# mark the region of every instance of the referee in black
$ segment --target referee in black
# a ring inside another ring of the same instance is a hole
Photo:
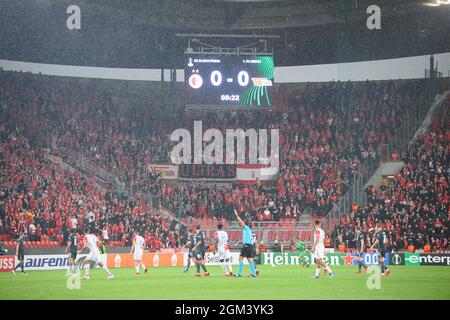
[[[15,270],[16,270],[20,267],[23,275],[27,275],[27,274],[24,270],[24,247],[25,235],[23,231],[19,233],[21,234],[17,240],[16,255],[19,262],[12,272],[12,274],[16,275]]]

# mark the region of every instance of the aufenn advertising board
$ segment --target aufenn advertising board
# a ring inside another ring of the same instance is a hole
[[[57,255],[25,255],[25,270],[29,271],[36,270],[59,270],[68,268],[68,255],[61,254]],[[78,268],[80,268],[87,255],[88,254],[82,254],[77,256],[76,263]],[[105,254],[100,256],[105,264],[107,260],[107,255]],[[92,263],[91,267],[98,267],[98,264]]]

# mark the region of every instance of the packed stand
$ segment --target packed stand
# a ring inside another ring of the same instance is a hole
[[[373,243],[374,227],[377,222],[382,222],[388,235],[389,250],[398,251],[412,246],[416,249],[428,249],[433,252],[441,252],[450,250],[450,221],[449,195],[448,190],[450,169],[448,166],[450,153],[449,144],[450,140],[449,121],[448,113],[444,116],[434,119],[431,130],[420,137],[401,158],[406,164],[389,185],[382,185],[378,192],[372,185],[367,189],[368,203],[357,210],[351,219],[344,219],[335,229],[333,235],[336,245],[343,244],[348,248],[354,246],[354,226],[357,224],[361,226],[366,235],[366,240],[368,245]]]
[[[124,111],[113,101],[114,92],[97,87],[95,83],[86,83],[69,80],[59,81],[50,77],[36,78],[32,76],[8,73],[2,73],[2,85],[7,93],[3,99],[9,123],[13,124],[30,139],[34,145],[49,147],[52,151],[64,156],[67,163],[81,155],[97,166],[115,175],[137,200],[145,200],[149,194],[156,196],[159,204],[174,211],[178,214],[199,217],[231,217],[233,207],[255,220],[268,221],[289,218],[296,219],[305,212],[312,212],[318,215],[325,215],[351,185],[354,171],[365,173],[365,162],[376,160],[379,143],[388,142],[401,122],[407,109],[413,109],[422,102],[424,85],[419,81],[380,82],[351,83],[333,82],[321,85],[308,84],[300,96],[285,99],[284,109],[262,112],[246,111],[242,112],[186,113],[171,116],[163,108],[151,105],[148,101],[142,107],[130,107]],[[280,176],[276,182],[269,185],[218,187],[205,183],[180,182],[170,185],[163,182],[147,165],[154,163],[168,163],[173,145],[168,138],[170,131],[179,127],[191,128],[194,120],[203,120],[203,128],[280,128]],[[289,92],[280,92],[287,97]]]
[[[13,246],[13,240],[17,239],[21,231],[26,233],[28,246],[57,246],[66,243],[70,230],[74,228],[82,231],[86,225],[95,233],[107,236],[112,245],[131,245],[133,230],[138,229],[146,240],[150,250],[155,251],[162,248],[179,246],[179,231],[170,229],[169,222],[162,218],[161,214],[148,206],[131,199],[121,198],[113,193],[100,191],[95,185],[95,180],[83,177],[78,171],[63,170],[45,150],[32,147],[25,137],[6,129],[6,123],[0,121],[0,236],[0,241]]]

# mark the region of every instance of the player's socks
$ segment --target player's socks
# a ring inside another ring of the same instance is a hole
[[[201,267],[205,273],[209,273],[208,272],[205,265],[203,264],[201,264]]]
[[[320,268],[316,268],[315,275],[315,277],[319,277],[320,275]]]
[[[90,266],[89,264],[85,264],[84,267],[86,277],[87,276],[89,276]]]
[[[147,273],[147,269],[145,265],[142,263],[140,264],[140,268],[141,266],[144,271],[144,273]]]
[[[225,274],[228,274],[229,273],[227,267],[227,266],[223,261],[221,264],[223,270]]]
[[[250,262],[251,274],[252,276],[256,276],[255,264],[254,262]]]
[[[358,270],[359,274],[361,271],[361,267],[367,268],[367,266],[363,263],[365,262],[359,261],[358,262]]]
[[[191,259],[188,259],[186,269],[186,271],[189,271],[190,266],[191,262]]]
[[[196,273],[199,274],[200,274],[200,265],[198,264],[196,264]]]
[[[243,263],[243,261],[239,261],[238,272],[239,275],[242,275]]]
[[[233,272],[232,265],[231,261],[228,261],[227,265],[228,263],[228,269],[230,274],[234,273]]]
[[[333,273],[332,269],[327,265],[324,269],[328,272],[331,273]]]
[[[381,273],[384,273],[385,271],[385,267],[384,262],[382,263],[380,263],[381,271]]]
[[[108,275],[111,275],[112,274],[109,269],[106,265],[102,265],[104,266],[102,267]]]
[[[136,275],[137,274],[141,273],[140,272],[140,268],[138,264],[137,266],[135,266]]]
[[[67,274],[65,275],[69,276],[73,274],[74,273],[73,270],[73,266],[74,265],[70,264],[67,269]]]

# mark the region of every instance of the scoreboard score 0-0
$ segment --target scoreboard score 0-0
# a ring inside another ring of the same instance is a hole
[[[209,55],[187,54],[185,57],[185,80],[187,95],[187,105],[208,106],[212,107],[217,106],[223,107],[224,106],[248,108],[270,108],[274,82],[274,66],[273,57],[269,55],[240,56],[236,55]]]

